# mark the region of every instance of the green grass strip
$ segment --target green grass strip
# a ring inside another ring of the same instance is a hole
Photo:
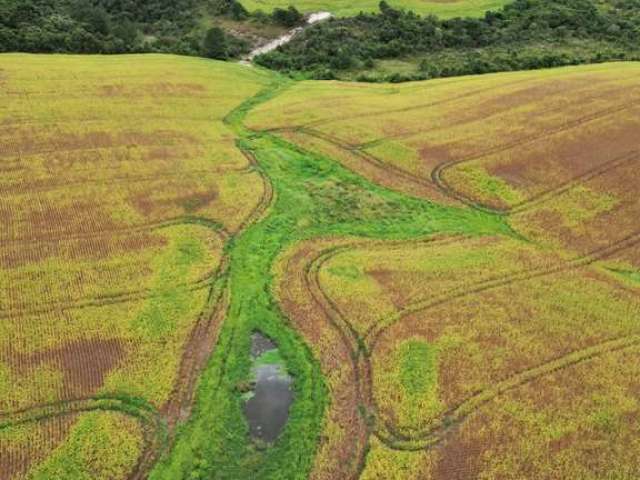
[[[231,240],[227,249],[230,256],[229,276],[230,304],[218,343],[201,378],[191,419],[179,428],[174,448],[153,470],[150,479],[304,479],[309,475],[321,432],[329,396],[319,364],[308,347],[282,314],[272,293],[272,266],[278,254],[293,243],[306,239],[334,234],[386,239],[409,239],[438,232],[512,235],[510,228],[500,216],[474,210],[440,206],[382,188],[349,171],[331,159],[309,153],[269,134],[251,132],[242,125],[242,120],[251,109],[287,88],[288,82],[274,76],[274,82],[269,88],[246,102],[227,116],[226,123],[235,131],[242,149],[253,154],[263,172],[273,184],[275,200],[267,216]],[[250,441],[247,424],[242,412],[242,391],[237,387],[249,379],[251,367],[250,348],[251,333],[260,330],[276,342],[287,369],[294,378],[295,399],[291,407],[289,420],[278,440],[269,448],[259,448]]]

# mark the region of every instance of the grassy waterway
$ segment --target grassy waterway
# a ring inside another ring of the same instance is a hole
[[[255,106],[276,96],[290,85],[290,81],[274,75],[270,86],[232,111],[224,120],[236,134],[240,148],[255,157],[259,169],[273,186],[274,199],[265,216],[231,240],[228,246],[230,261],[227,284],[230,294],[230,304],[218,343],[201,378],[191,419],[178,430],[175,444],[151,473],[151,479],[214,478],[306,479],[311,468],[329,397],[320,367],[301,338],[288,324],[272,295],[272,266],[278,254],[295,242],[314,237],[332,235],[392,239],[406,239],[424,236],[437,232],[452,232],[470,234],[512,234],[503,217],[470,209],[444,207],[378,187],[346,169],[336,162],[304,151],[268,133],[252,132],[243,126],[243,119]],[[251,378],[251,335],[258,330],[275,341],[294,381],[295,396],[289,412],[289,419],[277,440],[269,448],[260,449],[250,440],[249,429],[244,415],[241,385]]]

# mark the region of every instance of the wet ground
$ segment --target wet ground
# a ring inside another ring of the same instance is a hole
[[[251,356],[254,364],[253,369],[254,388],[248,395],[244,407],[244,412],[249,425],[252,438],[266,442],[271,442],[275,440],[288,420],[289,408],[293,400],[292,379],[279,357],[275,343],[263,335],[255,332],[252,336]]]

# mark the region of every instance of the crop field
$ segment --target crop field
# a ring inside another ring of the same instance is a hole
[[[296,244],[279,258],[277,294],[283,307],[313,346],[327,373],[335,401],[329,411],[326,431],[315,463],[314,478],[515,478],[634,478],[640,475],[639,436],[640,302],[640,202],[635,191],[640,180],[637,144],[638,64],[629,63],[432,81],[403,85],[358,85],[335,82],[302,82],[254,110],[246,122],[253,128],[263,128],[304,148],[332,158],[377,183],[441,203],[459,202],[506,219],[513,229],[508,235],[438,235],[396,242],[329,236]]]
[[[388,2],[393,8],[401,8],[425,15],[434,14],[441,18],[466,17],[475,17],[482,16],[487,10],[496,10],[508,2],[504,0],[393,0]],[[371,12],[378,11],[379,0],[360,0],[356,1],[338,0],[298,0],[294,1],[280,0],[245,0],[241,2],[249,11],[261,10],[268,12],[277,7],[286,8],[291,4],[303,12],[328,11],[338,16],[352,16],[362,12]]]
[[[398,85],[295,81],[261,69],[208,60],[163,56],[0,56],[0,413],[0,479],[210,479],[311,480],[640,479],[640,201],[636,192],[640,177],[639,127],[640,63],[623,63],[428,81]],[[257,332],[274,345],[262,362],[274,362],[290,376],[293,397],[284,426],[273,442],[254,438],[246,411],[248,399],[258,398],[254,339]]]
[[[233,136],[220,121],[226,112],[262,87],[263,80],[257,75],[246,75],[243,68],[168,57],[75,57],[10,55],[1,57],[0,120],[0,219],[0,420],[0,478],[124,478],[135,471],[141,457],[159,441],[151,426],[161,410],[173,422],[182,397],[192,388],[189,371],[197,371],[200,353],[213,339],[220,320],[212,314],[219,302],[219,279],[225,267],[223,246],[260,204],[265,191],[261,177],[235,146]]]
[[[256,110],[249,123],[252,127],[280,130],[300,144],[314,146],[340,158],[346,164],[373,179],[379,170],[389,185],[413,193],[423,189],[427,198],[433,190],[440,200],[442,192],[466,203],[500,212],[522,209],[556,190],[565,188],[572,179],[592,176],[622,162],[632,162],[637,146],[639,84],[640,63],[626,63],[446,79],[397,85],[372,85],[320,82],[301,82],[284,95]]]

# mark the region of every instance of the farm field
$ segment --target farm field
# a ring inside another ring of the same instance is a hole
[[[284,309],[313,345],[333,386],[334,396],[344,403],[329,410],[329,424],[315,464],[315,478],[633,478],[640,474],[637,452],[640,428],[637,375],[640,349],[640,232],[637,221],[640,205],[633,186],[638,184],[637,126],[638,64],[629,63],[432,81],[401,85],[356,85],[337,82],[302,82],[254,110],[246,123],[253,128],[264,128],[305,148],[336,159],[349,168],[391,188],[442,203],[459,202],[506,219],[514,229],[511,236],[442,235],[397,242],[328,237],[306,241],[292,247],[279,259],[277,295]]]
[[[440,479],[640,478],[640,248],[636,103],[640,94],[640,63],[623,63],[388,85],[293,81],[270,72],[234,64],[161,55],[103,57],[2,55],[0,62],[0,294],[0,479]],[[278,346],[273,360],[292,377],[293,400],[283,429],[272,444],[252,438],[244,410],[255,383],[252,338],[259,332]]]
[[[508,2],[504,0],[455,0],[451,1],[427,0],[396,0],[388,2],[393,8],[401,8],[425,15],[433,14],[442,18],[465,17],[473,17],[482,16],[487,10],[496,10]],[[261,10],[268,12],[276,8],[287,8],[290,4],[303,12],[329,11],[335,15],[343,17],[356,15],[362,11],[367,12],[378,11],[379,0],[361,0],[355,1],[337,0],[301,0],[295,1],[273,0],[245,0],[241,2],[249,11]]]
[[[260,205],[266,191],[260,176],[235,146],[233,136],[221,122],[224,113],[261,88],[265,79],[242,68],[162,56],[128,57],[80,57],[5,55],[0,60],[0,215],[3,225],[0,238],[0,478],[123,478],[137,473],[166,433],[153,427],[163,417],[170,423],[177,421],[184,395],[190,395],[198,368],[219,327],[220,279],[225,269],[224,245]],[[79,452],[73,442],[84,445]]]
[[[635,133],[638,128],[637,102],[640,97],[640,85],[637,80],[640,63],[619,63],[528,72],[519,72],[454,78],[394,85],[370,85],[324,82],[301,82],[277,99],[256,109],[248,123],[251,128],[269,128],[299,143],[324,151],[373,179],[380,171],[390,186],[440,199],[442,192],[467,204],[502,213],[520,210],[558,189],[565,188],[572,178],[588,176],[621,162],[634,161]]]

